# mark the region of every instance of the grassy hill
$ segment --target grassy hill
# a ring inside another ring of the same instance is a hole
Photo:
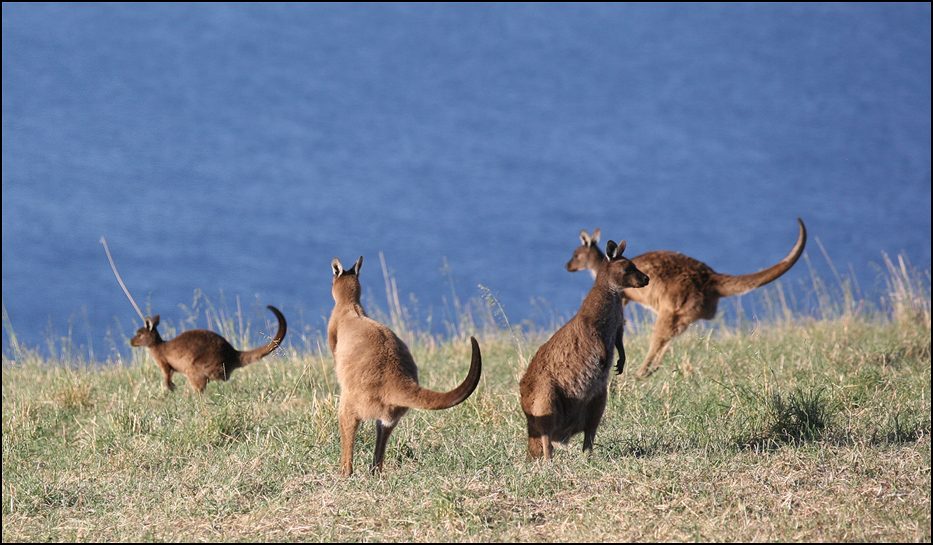
[[[135,351],[133,362],[103,364],[79,358],[47,358],[16,344],[3,357],[2,386],[3,456],[2,541],[590,541],[931,541],[931,331],[929,278],[889,262],[889,291],[880,305],[865,304],[845,289],[829,290],[816,280],[813,289],[820,306],[810,318],[789,311],[780,283],[758,290],[764,318],[696,324],[674,343],[659,372],[639,382],[630,373],[647,351],[652,319],[635,308],[627,337],[628,370],[612,382],[607,410],[591,457],[581,454],[582,435],[558,450],[552,463],[525,463],[525,423],[516,386],[527,362],[555,325],[509,324],[493,297],[460,306],[460,320],[443,337],[423,332],[396,300],[385,319],[411,344],[424,386],[447,391],[464,377],[469,365],[469,334],[478,336],[484,357],[483,379],[473,396],[456,408],[434,412],[411,410],[391,437],[382,476],[367,474],[375,436],[373,422],[364,423],[357,438],[357,474],[347,479],[337,475],[340,448],[336,414],[339,392],[331,356],[315,334],[291,330],[282,350],[195,395],[179,374],[174,395],[163,387],[159,370],[145,351]],[[250,326],[219,312],[213,320],[237,347],[250,346]]]

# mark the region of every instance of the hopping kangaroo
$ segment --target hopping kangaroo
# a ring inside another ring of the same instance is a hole
[[[163,341],[157,329],[160,319],[159,315],[145,319],[145,326],[139,329],[129,343],[133,346],[149,347],[152,355],[164,373],[165,383],[169,390],[176,389],[171,377],[176,371],[187,375],[190,386],[199,392],[203,392],[209,380],[227,381],[234,370],[257,361],[272,352],[281,343],[286,333],[286,321],[281,312],[272,306],[268,306],[278,320],[278,332],[268,344],[252,350],[242,352],[235,349],[221,336],[211,331],[198,329],[184,332],[169,341]]]
[[[625,362],[623,343],[623,303],[621,297],[622,289],[643,287],[649,284],[649,277],[622,255],[626,245],[624,240],[618,246],[610,240],[605,251],[610,258],[600,263],[593,287],[584,300],[578,313],[539,348],[520,382],[521,406],[526,416],[528,428],[528,459],[552,458],[553,442],[566,443],[575,433],[584,432],[583,451],[590,451],[605,408],[613,351],[617,348],[619,355],[616,371],[622,373]]]
[[[625,289],[622,294],[623,298],[648,307],[658,313],[648,352],[636,376],[643,378],[656,370],[673,339],[685,331],[690,324],[700,319],[713,320],[717,311],[719,298],[742,294],[777,279],[794,265],[803,251],[806,240],[806,231],[803,223],[798,217],[799,231],[797,242],[791,250],[780,262],[760,272],[736,276],[717,273],[704,263],[679,253],[667,251],[651,251],[632,258],[634,265],[651,277],[651,284],[643,289]],[[571,272],[587,269],[595,276],[604,256],[597,245],[601,231],[597,228],[590,237],[584,229],[580,235],[582,245],[576,249],[571,260],[566,264],[566,269]]]
[[[381,471],[388,438],[404,414],[411,408],[438,410],[452,407],[466,400],[476,388],[481,374],[481,354],[477,340],[471,336],[472,358],[468,375],[459,386],[445,394],[419,387],[417,367],[406,344],[387,327],[367,317],[360,301],[361,293],[359,273],[363,259],[362,255],[350,270],[344,270],[338,258],[332,260],[333,274],[332,293],[335,303],[328,325],[328,342],[335,359],[336,371],[341,390],[338,414],[341,443],[340,473],[349,476],[352,472],[353,451],[356,433],[361,420],[376,419],[376,442],[371,472]]]

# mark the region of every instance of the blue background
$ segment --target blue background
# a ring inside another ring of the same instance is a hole
[[[626,239],[629,257],[656,248],[683,252],[729,274],[755,272],[780,260],[793,245],[800,216],[811,234],[806,251],[816,275],[834,281],[817,239],[842,275],[852,275],[866,297],[881,294],[881,253],[905,255],[915,267],[929,271],[931,238],[931,4],[270,4],[3,4],[2,292],[8,319],[2,335],[6,351],[10,326],[21,341],[35,346],[63,334],[103,351],[104,337],[120,339],[111,349],[129,353],[122,338],[141,324],[112,275],[99,239],[105,235],[122,276],[143,310],[180,320],[196,289],[231,303],[238,296],[253,321],[272,317],[261,305],[275,304],[305,334],[324,327],[332,305],[330,260],[337,255],[348,265],[363,254],[363,285],[384,305],[380,251],[403,299],[436,324],[449,318],[452,298],[481,297],[480,283],[496,295],[511,321],[565,319],[573,314],[591,284],[589,274],[564,271],[581,229],[602,228],[602,241]],[[781,280],[802,287],[812,274],[803,260]]]

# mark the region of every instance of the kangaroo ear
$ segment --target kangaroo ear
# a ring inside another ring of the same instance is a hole
[[[589,235],[586,230],[581,230],[580,237],[582,245],[586,247],[590,247],[598,243],[599,239],[600,229],[598,228],[594,231],[592,236]]]
[[[607,246],[606,255],[610,260],[614,260],[622,257],[622,255],[626,246],[626,243],[623,239],[617,246],[614,241],[610,240],[607,242]]]
[[[341,275],[344,270],[341,263],[339,259],[335,257],[332,261],[332,267],[334,274],[335,278]]]
[[[353,268],[354,274],[359,275],[359,271],[360,271],[363,260],[363,256],[360,256],[356,263],[354,264]]]
[[[147,330],[152,331],[157,327],[160,321],[160,315],[156,315],[153,317],[145,319],[144,323]]]

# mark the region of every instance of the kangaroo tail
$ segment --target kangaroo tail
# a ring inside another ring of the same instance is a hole
[[[717,292],[723,297],[741,294],[771,282],[779,277],[792,267],[802,254],[806,241],[806,230],[803,221],[798,217],[799,231],[797,242],[788,254],[778,263],[764,270],[755,273],[734,276],[726,274],[717,274],[715,278]]]
[[[275,314],[278,321],[279,327],[278,331],[273,339],[267,344],[258,348],[240,353],[240,358],[241,364],[245,365],[256,362],[276,349],[284,338],[286,333],[287,327],[285,318],[279,310],[272,306],[267,306]]]
[[[450,408],[466,400],[473,392],[478,384],[481,373],[481,353],[478,343],[475,338],[471,336],[472,352],[471,364],[467,376],[459,386],[446,393],[437,392],[412,384],[417,390],[409,392],[403,405],[420,409],[437,410]]]

